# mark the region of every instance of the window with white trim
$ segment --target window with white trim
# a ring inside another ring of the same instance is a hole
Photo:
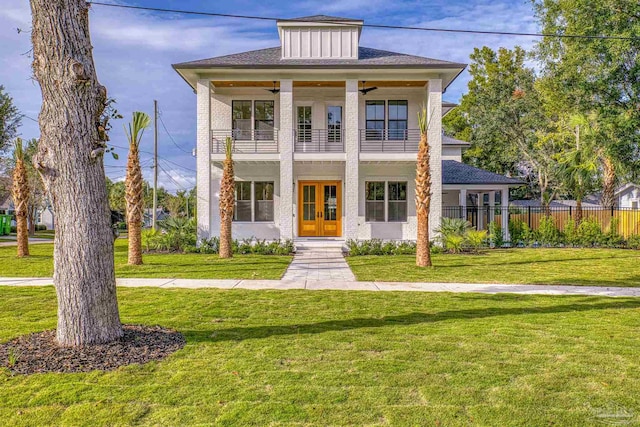
[[[407,195],[408,183],[405,181],[367,181],[365,184],[365,220],[368,222],[407,222],[408,213],[408,199]]]
[[[235,205],[233,219],[234,221],[249,222],[252,220],[251,209],[251,181],[237,181],[235,184]]]
[[[388,188],[387,202],[388,206],[388,222],[403,222],[407,221],[407,182],[388,182],[387,188]]]
[[[365,220],[368,222],[385,222],[385,182],[375,181],[377,182],[366,182],[365,185],[366,190],[365,193]]]
[[[254,201],[255,211],[255,222],[267,222],[274,221],[274,182],[255,182],[254,187],[255,203]]]

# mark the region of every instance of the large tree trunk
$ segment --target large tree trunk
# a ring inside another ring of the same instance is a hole
[[[142,258],[141,227],[143,218],[143,198],[142,193],[143,181],[142,172],[140,167],[138,147],[134,144],[130,144],[130,149],[128,159],[126,181],[127,226],[128,232],[128,264],[133,265],[140,265],[143,263]]]
[[[114,341],[123,335],[117,304],[114,269],[114,248],[103,163],[104,133],[99,123],[107,97],[105,88],[98,83],[92,56],[88,19],[88,4],[83,0],[31,0],[32,20],[33,70],[42,92],[42,106],[39,118],[41,138],[34,164],[40,173],[57,215],[54,251],[54,280],[58,301],[58,316],[57,339],[61,346],[75,346]]]
[[[28,213],[29,189],[26,169],[22,157],[16,159],[16,165],[13,173],[12,192],[15,208],[17,235],[17,256],[22,257],[29,256],[28,239],[28,225],[27,221]]]
[[[616,179],[616,175],[615,166],[611,158],[605,155],[603,161],[603,189],[601,201],[601,204],[604,208],[611,209],[615,207],[615,199]]]
[[[220,241],[219,254],[220,258],[232,258],[232,224],[235,199],[234,195],[235,193],[234,170],[231,150],[230,141],[227,141],[226,158],[223,167],[223,174],[221,182],[220,201]]]
[[[416,200],[417,222],[417,237],[416,260],[416,265],[422,267],[427,267],[432,266],[430,250],[429,229],[429,218],[431,195],[431,183],[429,146],[427,138],[426,130],[421,132],[421,137],[417,156],[416,179]]]
[[[575,223],[580,225],[580,221],[581,223],[583,216],[582,201],[581,197],[576,200],[576,204]]]

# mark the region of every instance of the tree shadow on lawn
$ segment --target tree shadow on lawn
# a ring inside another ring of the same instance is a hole
[[[224,329],[202,330],[181,330],[188,343],[231,341],[241,341],[249,339],[261,339],[276,336],[308,334],[316,334],[333,331],[345,331],[363,328],[377,328],[389,326],[405,326],[454,320],[470,320],[501,316],[549,314],[579,312],[595,310],[620,309],[640,309],[640,299],[628,299],[593,304],[577,303],[544,307],[485,308],[462,310],[449,310],[432,313],[415,312],[393,316],[386,316],[378,318],[361,318],[338,320],[332,320],[314,323],[273,326],[237,327]]]

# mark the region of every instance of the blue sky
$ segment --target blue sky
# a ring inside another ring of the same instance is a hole
[[[195,183],[195,159],[189,154],[195,146],[195,95],[170,66],[174,63],[279,45],[275,22],[199,17],[109,8],[95,5],[90,14],[90,25],[98,78],[117,101],[117,109],[126,119],[113,122],[111,141],[114,145],[127,146],[122,126],[137,109],[152,114],[154,98],[158,100],[163,122],[179,148],[173,143],[161,125],[159,132],[160,184],[171,191],[193,187]],[[101,0],[106,2],[177,9],[191,9],[211,12],[279,17],[295,17],[316,14],[325,14],[364,19],[365,23],[526,32],[538,30],[529,0],[442,0],[420,1],[358,0],[333,0],[269,1],[238,0],[223,2],[186,0],[126,1]],[[24,114],[37,119],[41,101],[38,83],[31,79],[30,36],[29,30],[31,20],[28,2],[24,0],[3,0],[0,16],[0,82],[13,97],[16,104]],[[530,48],[536,40],[528,37],[483,36],[364,28],[360,45],[466,63],[474,47],[489,46],[493,48],[520,46]],[[123,178],[127,150],[115,149],[121,155],[119,160],[106,158],[106,173],[114,180]],[[449,88],[444,96],[445,100],[457,102],[466,90],[469,75],[465,72]],[[38,124],[24,117],[21,132],[24,138],[39,137]],[[150,156],[143,153],[142,162],[146,179],[152,176]],[[152,132],[147,132],[142,140],[142,150],[152,151]]]

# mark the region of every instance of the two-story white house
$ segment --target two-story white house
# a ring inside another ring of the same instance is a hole
[[[443,92],[465,68],[464,64],[362,47],[359,42],[364,21],[320,15],[277,22],[281,46],[172,65],[197,94],[197,156],[198,234],[201,239],[219,234],[219,194],[225,138],[233,138],[236,181],[236,204],[233,229],[234,238],[284,239],[314,237],[353,239],[373,238],[416,240],[415,189],[415,161],[420,136],[417,113],[425,106],[429,121],[428,138],[431,150],[432,194],[430,224],[432,231],[439,226],[444,207],[480,203],[491,207],[498,201],[507,206],[509,186],[519,185],[518,181],[465,165],[461,161],[461,150],[468,144],[442,136],[442,117],[453,105],[442,102]]]

